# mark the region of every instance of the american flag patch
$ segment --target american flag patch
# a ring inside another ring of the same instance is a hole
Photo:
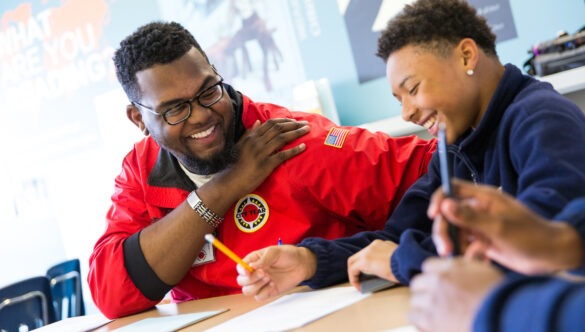
[[[349,132],[349,130],[347,129],[332,127],[334,128],[331,128],[325,140],[324,144],[338,148],[342,147],[345,139]]]

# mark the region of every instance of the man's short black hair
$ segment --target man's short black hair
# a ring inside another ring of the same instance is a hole
[[[450,47],[457,45],[463,38],[472,38],[484,52],[489,55],[497,56],[495,45],[496,37],[483,17],[478,15],[475,9],[464,0],[419,0],[405,6],[403,10],[388,22],[387,26],[379,38],[377,55],[386,61],[392,53],[408,45],[414,45],[434,50],[442,55]]]
[[[205,53],[200,46],[191,33],[181,25],[175,22],[161,22],[157,21],[142,26],[122,41],[119,48],[115,53],[113,58],[117,77],[125,92],[131,101],[138,101],[141,97],[141,92],[138,85],[136,77],[137,72],[151,67],[156,64],[164,64],[169,63],[179,58],[185,54],[194,46],[199,51],[209,63],[209,61]]]

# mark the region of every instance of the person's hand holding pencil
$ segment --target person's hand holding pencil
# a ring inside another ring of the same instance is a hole
[[[441,183],[441,188],[433,194],[427,213],[429,217],[434,220],[433,225],[433,239],[439,255],[444,256],[457,256],[462,254],[461,249],[460,233],[457,227],[445,219],[441,212],[437,207],[442,199],[451,199],[455,198],[455,194],[452,188],[452,178],[451,169],[452,165],[450,161],[447,149],[447,143],[445,122],[439,122],[438,143],[437,151],[439,160]],[[443,236],[445,232],[448,236]]]
[[[299,285],[303,281],[311,278],[315,274],[317,264],[315,255],[309,249],[293,245],[281,244],[269,246],[249,253],[242,259],[255,271],[251,272],[240,264],[236,265],[236,269],[238,273],[237,282],[242,288],[243,295],[253,296],[257,300],[266,300],[282,294],[290,290]]]

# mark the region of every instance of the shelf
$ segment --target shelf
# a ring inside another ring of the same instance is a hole
[[[548,82],[552,84],[554,88],[562,94],[565,94],[581,90],[585,90],[585,66],[581,66],[576,68],[553,74],[545,76],[538,78],[542,81]]]
[[[426,132],[426,130],[422,127],[403,120],[401,116],[397,116],[385,118],[380,120],[367,123],[364,123],[358,126],[373,132],[377,131],[386,133],[392,136],[403,136],[412,134],[416,134],[422,132]]]

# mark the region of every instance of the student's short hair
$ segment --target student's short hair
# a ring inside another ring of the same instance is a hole
[[[405,6],[403,10],[388,22],[387,26],[379,38],[377,55],[386,61],[392,53],[408,45],[415,45],[435,51],[439,54],[445,55],[449,48],[456,45],[464,38],[472,38],[484,52],[489,55],[497,56],[495,45],[496,36],[491,30],[484,17],[478,15],[475,9],[464,0],[419,0]]]
[[[158,21],[143,25],[121,42],[113,57],[117,78],[129,99],[132,101],[138,101],[141,97],[141,93],[136,76],[137,72],[151,67],[156,64],[164,64],[169,63],[179,58],[185,54],[194,46],[203,56],[209,62],[207,56],[191,33],[178,23],[174,22],[162,22]]]

